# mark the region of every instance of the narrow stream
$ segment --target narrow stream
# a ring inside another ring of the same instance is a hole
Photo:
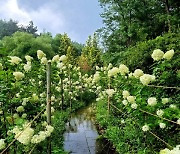
[[[93,105],[90,106],[86,107],[77,111],[76,113],[72,114],[71,119],[66,124],[66,131],[64,134],[64,149],[69,152],[71,153],[78,154],[115,154],[115,152],[109,148],[109,143],[103,139],[97,139],[98,137],[98,133],[96,129],[95,122],[95,116],[94,109]]]

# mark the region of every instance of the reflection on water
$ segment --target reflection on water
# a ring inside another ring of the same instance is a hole
[[[71,115],[71,119],[66,124],[66,131],[64,134],[64,148],[65,150],[71,152],[69,153],[84,154],[114,154],[114,152],[110,150],[109,145],[109,143],[104,140],[97,139],[98,135],[94,122],[95,118],[94,113],[95,110],[93,105],[90,106],[80,110],[75,113]]]

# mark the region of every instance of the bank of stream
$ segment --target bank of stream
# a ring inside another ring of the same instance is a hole
[[[105,139],[99,138],[97,137],[99,136],[96,128],[95,121],[95,109],[93,104],[90,105],[72,114],[70,119],[66,124],[66,130],[64,134],[64,149],[70,153],[83,154],[115,154],[115,153],[112,149],[109,142],[108,143]]]

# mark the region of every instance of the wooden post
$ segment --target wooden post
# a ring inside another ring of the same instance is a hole
[[[64,98],[63,93],[64,95],[64,91],[63,87],[64,89],[63,84],[63,79],[61,75],[60,79],[61,77],[61,110],[63,110],[64,102]]]
[[[108,114],[110,114],[110,96],[108,94]],[[108,88],[110,89],[111,88],[110,83],[110,78],[109,76],[109,81]]]
[[[48,125],[51,125],[51,62],[48,62],[47,67],[47,106],[46,110],[47,114],[47,121]],[[47,150],[47,154],[51,154],[51,137],[48,137],[47,141],[48,140]]]
[[[69,70],[69,83],[70,81],[69,86],[69,90],[71,94],[72,92],[71,87],[71,75]],[[72,110],[72,98],[71,100],[72,94],[70,96],[70,113]]]

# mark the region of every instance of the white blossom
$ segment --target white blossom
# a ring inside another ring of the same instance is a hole
[[[160,128],[164,129],[166,126],[166,124],[164,123],[159,123]]]
[[[147,103],[148,101],[148,105],[153,106],[155,106],[157,103],[157,99],[155,97],[152,97],[148,98],[148,99]]]
[[[12,59],[8,60],[10,61],[12,65],[17,64],[19,64],[22,60],[22,59],[16,56],[8,56]]]
[[[4,143],[5,139],[0,139],[0,150],[4,149],[6,145],[6,144],[5,141]]]
[[[24,79],[24,74],[21,72],[15,72],[12,74],[16,77],[15,78],[17,81],[22,79],[23,77]]]
[[[134,77],[137,78],[142,77],[140,76],[144,75],[143,71],[140,69],[136,69],[133,74]]]
[[[154,50],[151,56],[152,57],[154,61],[158,61],[162,59],[164,55],[164,52],[159,49],[155,49],[157,50]]]
[[[147,131],[149,130],[149,126],[148,125],[144,125],[142,128],[142,130],[146,132]]]
[[[129,73],[129,69],[126,65],[122,64],[120,64],[119,69],[121,75],[125,75],[125,74]]]
[[[164,54],[163,58],[169,60],[173,57],[174,53],[174,50],[173,49],[168,51]]]
[[[161,110],[157,110],[156,113],[157,115],[161,117],[164,113],[164,111],[160,109]]]

